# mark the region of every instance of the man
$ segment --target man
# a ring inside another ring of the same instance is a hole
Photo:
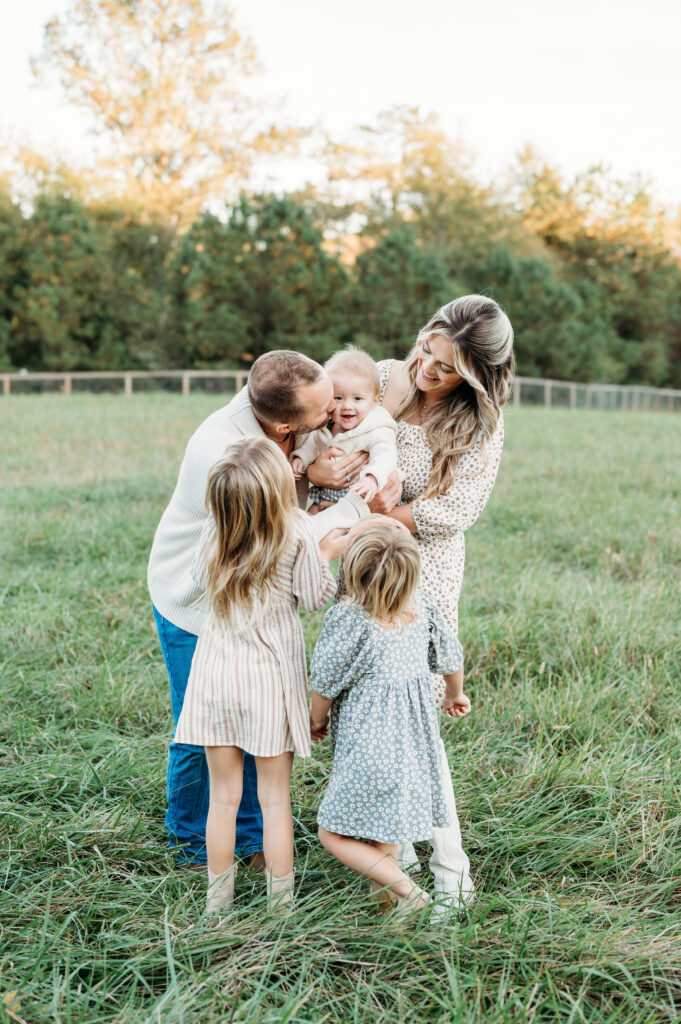
[[[172,498],[161,519],[153,541],[148,570],[148,582],[156,623],[169,679],[172,709],[175,725],[181,712],[197,636],[206,613],[205,597],[190,573],[208,511],[205,507],[207,473],[231,442],[250,436],[268,436],[289,456],[296,446],[296,435],[312,431],[327,421],[334,407],[332,383],[320,365],[297,352],[275,351],[263,355],[253,364],[247,386],[227,405],[213,413],[199,427],[189,441]],[[176,848],[179,863],[205,864],[205,826],[209,800],[208,770],[203,748],[171,743],[168,762],[166,823],[172,848]],[[262,852],[262,820],[257,795],[257,782],[254,758],[245,753],[243,795],[237,819],[236,851],[242,856]],[[355,495],[311,520],[320,539],[335,527],[348,527],[369,512],[363,502]],[[333,474],[352,480],[367,457],[354,453],[334,463]],[[308,484],[305,477],[296,483],[299,504],[306,507]]]

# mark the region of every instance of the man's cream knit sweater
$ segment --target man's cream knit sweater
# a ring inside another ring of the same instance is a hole
[[[180,469],[176,488],[156,530],[148,567],[148,586],[153,603],[161,615],[180,628],[198,635],[207,610],[204,593],[191,576],[190,570],[208,514],[204,504],[208,473],[213,464],[220,458],[229,444],[243,437],[265,436],[261,426],[253,414],[245,387],[229,404],[216,411],[201,424],[189,441]],[[319,540],[336,527],[348,527],[369,514],[368,506],[353,492],[326,511],[309,519]],[[304,479],[296,485],[300,507],[306,507],[308,484]]]

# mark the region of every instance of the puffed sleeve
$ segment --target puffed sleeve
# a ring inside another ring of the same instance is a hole
[[[425,607],[429,626],[429,644],[428,661],[431,672],[443,675],[451,674],[459,670],[464,664],[462,645],[445,621],[433,598],[421,593],[421,598]]]
[[[309,527],[318,544],[334,529],[349,529],[357,522],[370,515],[369,507],[359,495],[354,492],[350,491],[337,502],[313,516],[308,517]]]
[[[323,697],[332,699],[358,682],[366,669],[365,663],[370,651],[368,640],[369,627],[366,616],[347,602],[340,602],[329,609],[324,618],[321,632],[314,651],[311,663],[311,684],[313,689]]]
[[[379,373],[380,395],[381,402],[382,401],[390,376],[393,359],[386,359],[380,361],[376,364]]]
[[[499,422],[483,454],[478,444],[459,461],[453,483],[444,493],[432,498],[418,498],[413,501],[411,508],[419,537],[424,540],[442,540],[457,532],[469,529],[484,509],[492,490],[499,467],[504,437],[503,416]]]
[[[294,563],[292,587],[294,596],[305,610],[311,612],[320,609],[336,594],[336,582],[327,563],[322,557],[318,542],[313,531],[310,518],[300,510],[295,510],[298,539],[298,549]]]

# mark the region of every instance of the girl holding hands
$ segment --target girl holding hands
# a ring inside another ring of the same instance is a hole
[[[249,438],[230,446],[208,475],[207,500],[211,513],[195,565],[195,574],[208,594],[211,610],[199,636],[184,703],[174,741],[204,746],[210,774],[210,801],[206,830],[208,868],[207,911],[227,917],[233,900],[236,867],[234,857],[236,815],[241,800],[243,752],[256,756],[258,799],[262,808],[264,849],[269,902],[289,903],[293,893],[293,833],[290,803],[290,777],[294,753],[309,757],[310,743],[305,645],[297,606],[313,611],[322,607],[334,594],[337,587],[327,563],[340,554],[344,541],[336,530],[318,543],[308,516],[297,507],[293,474],[280,448],[267,438]]]
[[[430,897],[399,867],[396,844],[429,839],[435,828],[451,824],[431,676],[433,672],[444,675],[445,689],[442,711],[457,718],[470,712],[470,701],[463,691],[463,654],[459,642],[447,626],[433,599],[417,590],[421,562],[417,543],[404,526],[384,516],[374,516],[350,530],[345,553],[344,570],[347,597],[327,611],[312,661],[312,698],[310,726],[314,740],[326,735],[330,713],[334,758],[329,784],[318,813],[319,837],[325,848],[343,863],[371,880],[373,890],[394,904],[400,918],[423,909]]]

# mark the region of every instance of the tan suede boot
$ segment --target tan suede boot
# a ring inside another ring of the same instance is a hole
[[[294,896],[294,870],[283,876],[279,877],[275,877],[270,869],[266,869],[268,906],[270,909],[277,908],[289,910],[293,908]]]
[[[234,886],[237,867],[235,862],[230,868],[219,874],[214,874],[208,867],[208,885],[206,909],[206,914],[216,916],[223,920],[229,918],[233,912]]]

